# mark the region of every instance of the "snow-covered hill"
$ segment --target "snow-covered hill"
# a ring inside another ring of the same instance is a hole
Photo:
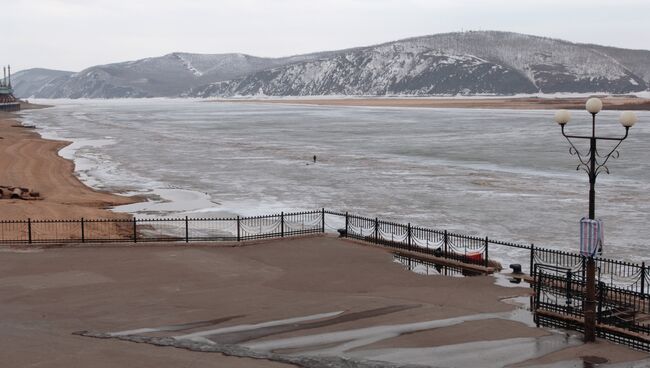
[[[21,89],[17,95],[23,97],[56,98],[108,98],[131,97],[175,97],[194,87],[220,81],[239,77],[262,70],[314,58],[318,54],[275,59],[269,58],[261,58],[243,54],[206,54],[172,53],[159,57],[155,57],[138,60],[90,67],[77,73],[69,73],[65,77],[51,81],[47,89],[30,83],[28,88]],[[15,84],[35,79],[35,68],[15,75]],[[40,73],[45,69],[39,69]]]
[[[261,71],[241,78],[196,88],[189,95],[202,97],[244,95],[325,95],[332,94],[355,95],[428,95],[491,94],[504,95],[518,93],[595,92],[624,93],[647,90],[650,83],[650,52],[571,43],[559,40],[513,33],[491,31],[451,33],[413,38],[341,52],[328,58]]]
[[[50,90],[58,88],[59,84],[67,80],[74,72],[37,68],[25,70],[20,71],[12,75],[12,82],[14,90],[14,94],[19,97],[30,97],[40,95],[47,95],[51,94]]]
[[[290,95],[421,95],[496,93],[509,94],[521,92],[533,93],[537,91],[524,75],[513,69],[470,55],[454,55],[414,45],[393,45],[348,52],[327,59],[307,62],[258,72],[244,78],[212,84],[194,91],[190,95],[198,96],[269,95],[285,96]]]
[[[594,92],[625,93],[649,90],[650,84],[650,51],[622,49],[597,45],[579,44],[548,38],[496,31],[473,31],[417,37],[365,47],[280,58],[263,58],[240,54],[204,54],[172,53],[164,56],[92,67],[76,73],[34,69],[15,74],[14,80],[18,96],[52,98],[174,97],[182,96],[201,97],[247,95],[303,96],[308,95],[430,95],[483,94],[506,95],[519,93]]]

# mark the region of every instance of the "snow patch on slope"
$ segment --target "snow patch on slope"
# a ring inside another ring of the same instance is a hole
[[[193,74],[198,77],[199,77],[203,76],[203,72],[200,71],[194,67],[189,59],[184,57],[182,54],[176,53],[173,55],[176,56],[181,62],[185,67],[188,70]]]

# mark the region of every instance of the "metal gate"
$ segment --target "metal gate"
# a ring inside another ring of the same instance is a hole
[[[569,329],[584,332],[584,307],[586,295],[586,284],[582,265],[571,268],[539,264],[535,264],[534,269],[534,296],[531,304],[534,314],[534,319],[537,325]],[[596,289],[597,297],[597,321],[596,332],[597,336],[633,347],[641,350],[650,351],[650,315],[648,295],[640,292],[600,281],[600,272],[598,272]]]

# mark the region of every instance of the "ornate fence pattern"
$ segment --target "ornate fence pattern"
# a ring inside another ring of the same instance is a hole
[[[597,321],[596,332],[597,336],[633,347],[645,351],[650,351],[650,296],[633,289],[607,282],[599,281],[596,286],[597,298]],[[534,312],[535,322],[539,325],[564,328],[583,331],[584,307],[586,288],[584,272],[570,268],[537,264],[534,270],[534,277],[535,293],[532,305]],[[624,265],[622,269],[633,270]],[[625,272],[614,272],[619,275]]]
[[[490,266],[488,253],[489,245],[489,238],[481,238],[418,227],[410,224],[403,224],[345,213],[325,211],[326,214],[343,217],[345,218],[345,227],[339,231],[344,236],[394,248],[432,255],[461,262],[485,266]]]
[[[92,243],[119,242],[179,242],[220,241],[240,241],[318,233],[324,232],[324,210],[249,217],[209,218],[165,218],[99,219],[57,220],[40,220],[0,221],[0,244]]]

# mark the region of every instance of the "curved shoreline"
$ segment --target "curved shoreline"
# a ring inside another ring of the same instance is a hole
[[[26,187],[39,192],[43,199],[26,201],[15,199],[0,199],[0,220],[49,219],[108,218],[131,218],[130,214],[113,212],[108,209],[115,206],[139,202],[138,198],[122,196],[96,190],[85,185],[74,173],[74,162],[59,156],[58,152],[72,142],[50,140],[44,139],[38,133],[22,125],[19,116],[9,113],[0,113],[0,185]]]
[[[566,97],[552,98],[530,97],[496,97],[474,98],[443,98],[429,97],[413,98],[391,97],[366,97],[332,98],[324,96],[311,98],[259,98],[223,99],[209,100],[209,102],[258,103],[327,106],[418,108],[451,108],[474,109],[498,109],[531,110],[564,109],[578,110],[583,109],[587,97]],[[650,110],[650,99],[634,97],[601,97],[607,110]]]

